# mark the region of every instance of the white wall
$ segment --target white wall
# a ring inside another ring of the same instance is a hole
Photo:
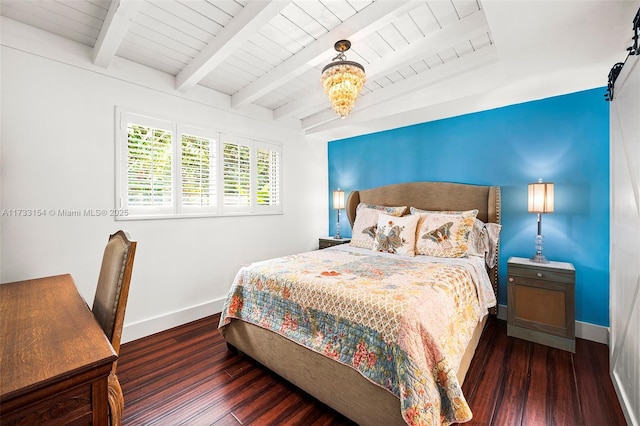
[[[114,108],[119,106],[261,139],[283,142],[283,215],[131,221],[116,221],[109,217],[16,217],[4,215],[0,219],[0,282],[7,282],[54,274],[71,273],[80,292],[90,304],[93,298],[103,249],[109,234],[118,229],[127,229],[138,242],[123,339],[127,341],[220,311],[223,300],[239,267],[249,262],[317,248],[318,236],[327,233],[327,164],[326,143],[308,140],[300,133],[260,121],[260,114],[236,113],[225,106],[225,98],[199,87],[191,98],[140,80],[149,70],[140,69],[141,74],[127,76],[135,67],[120,60],[110,72],[96,72],[82,54],[63,53],[74,57],[55,60],[44,57],[56,55],[28,53],[16,48],[3,33],[1,57],[1,209],[108,209],[114,207]],[[165,76],[149,73],[152,79],[170,81]]]

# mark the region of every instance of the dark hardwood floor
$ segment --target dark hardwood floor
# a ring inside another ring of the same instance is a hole
[[[219,314],[125,344],[121,348],[117,371],[125,399],[124,422],[125,426],[140,425],[351,425],[350,421],[248,358],[228,351],[225,343],[217,329]],[[482,425],[624,425],[625,421],[608,373],[608,347],[578,338],[574,354],[506,336],[506,322],[491,317],[488,323],[462,388],[475,417],[469,424]]]

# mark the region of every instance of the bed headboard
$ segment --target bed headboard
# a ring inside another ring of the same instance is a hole
[[[501,208],[500,193],[500,187],[444,182],[411,182],[388,185],[364,190],[352,191],[347,199],[346,210],[352,228],[355,220],[357,204],[362,203],[390,206],[411,206],[424,210],[443,211],[447,210],[460,211],[478,209],[477,218],[484,222],[500,223],[500,212]],[[497,299],[498,285],[498,263],[489,272]],[[496,308],[492,308],[491,313],[497,313]]]
[[[346,209],[351,226],[353,226],[355,219],[356,208],[359,203],[363,203],[390,206],[401,206],[414,207],[425,210],[442,211],[447,210],[458,211],[478,209],[477,218],[486,223],[489,222],[500,223],[500,188],[496,186],[486,186],[444,182],[410,182],[390,185],[363,190],[358,190],[351,192],[347,200]]]

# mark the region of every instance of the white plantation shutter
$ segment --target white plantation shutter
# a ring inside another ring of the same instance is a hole
[[[116,108],[117,141],[116,148],[116,209],[126,209],[128,214],[115,219],[132,219],[243,214],[269,214],[282,212],[281,177],[282,145],[252,140],[200,127],[196,127],[131,112]]]
[[[181,132],[180,156],[181,160],[181,206],[183,212],[192,212],[205,211],[214,212],[217,204],[217,197],[216,184],[217,154],[216,137],[201,136],[205,131],[194,130],[190,132]]]
[[[280,191],[280,164],[281,148],[276,145],[261,143],[256,142],[256,211],[263,210],[279,211],[281,206]]]
[[[121,123],[122,130],[126,132],[126,149],[127,155],[125,179],[126,183],[125,207],[133,212],[140,211],[170,213],[174,204],[172,170],[173,165],[172,146],[173,133],[170,124],[160,120],[144,119],[127,115]]]
[[[251,207],[251,150],[250,141],[244,140],[240,138],[234,138],[228,135],[224,135],[222,139],[223,143],[223,203],[225,210],[232,211],[245,211],[249,212]]]

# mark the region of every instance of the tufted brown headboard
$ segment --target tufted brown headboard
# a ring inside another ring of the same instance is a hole
[[[458,211],[478,209],[477,218],[486,223],[489,222],[500,223],[500,188],[496,186],[486,186],[444,182],[412,182],[389,185],[365,190],[357,190],[350,193],[347,201],[346,210],[351,226],[353,226],[355,219],[356,208],[359,203],[363,203],[390,206],[401,206],[414,207],[425,210],[442,211],[447,210]]]
[[[407,211],[412,206],[422,210],[445,211],[460,211],[478,209],[477,218],[484,222],[500,223],[500,212],[501,208],[500,195],[500,187],[444,182],[410,182],[384,186],[363,190],[357,190],[350,193],[346,205],[347,215],[352,228],[355,220],[357,204],[362,203],[390,206],[407,206]],[[498,264],[488,271],[497,297],[498,285]],[[496,313],[494,308],[491,313]]]

